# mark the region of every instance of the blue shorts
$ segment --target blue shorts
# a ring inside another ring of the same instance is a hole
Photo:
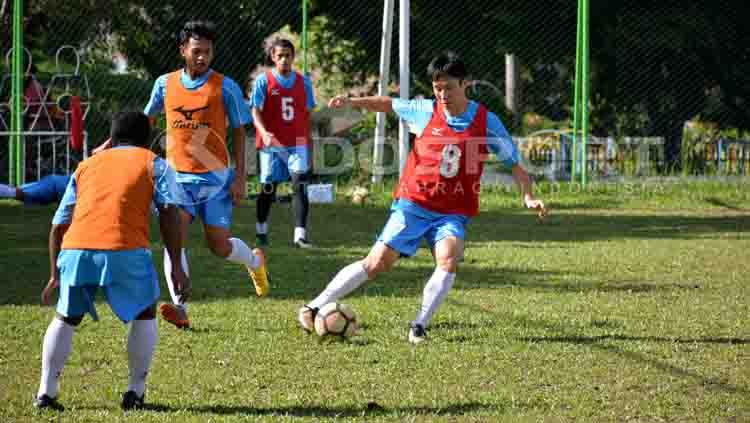
[[[118,251],[90,250],[71,250],[61,250],[57,264],[60,274],[60,285],[57,312],[64,317],[78,317],[89,313],[94,320],[98,319],[94,302],[97,291],[101,288],[112,310],[118,318],[124,322],[132,321],[145,310],[156,302],[160,294],[158,279],[149,250],[141,249]]]
[[[22,185],[21,189],[24,194],[24,203],[28,204],[45,205],[60,201],[64,193],[71,178],[71,175],[48,175],[35,182]]]
[[[218,180],[214,183],[197,181],[177,183],[177,193],[170,193],[173,197],[175,202],[184,210],[191,215],[193,219],[197,216],[201,218],[204,224],[229,229],[231,225],[233,206],[231,191],[231,187],[235,177],[235,171],[229,169],[224,180]]]
[[[465,227],[468,222],[467,217],[460,215],[425,216],[412,213],[404,209],[392,209],[387,222],[378,240],[398,252],[403,256],[409,257],[415,254],[423,238],[427,241],[432,250],[437,242],[447,237],[452,236],[465,240]]]
[[[280,148],[267,148],[259,150],[260,168],[260,182],[265,184],[268,183],[276,183],[288,181],[292,173],[303,174],[309,172],[309,148],[306,146],[296,146],[298,147]]]

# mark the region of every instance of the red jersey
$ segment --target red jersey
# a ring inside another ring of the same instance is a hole
[[[439,213],[472,216],[478,215],[479,203],[480,180],[484,163],[489,153],[486,142],[487,128],[487,110],[481,103],[471,124],[465,131],[457,132],[447,124],[442,106],[435,102],[431,119],[420,136],[416,140],[407,160],[403,174],[394,193],[394,198],[404,198],[428,210]]]
[[[310,116],[307,105],[303,76],[297,72],[293,72],[294,82],[291,88],[285,88],[277,81],[272,72],[266,72],[267,84],[265,103],[260,111],[264,124],[268,131],[274,134],[280,144],[275,146],[288,147],[309,145]],[[264,147],[260,133],[256,131],[256,148],[260,149]]]

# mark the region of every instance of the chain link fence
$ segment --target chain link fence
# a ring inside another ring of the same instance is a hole
[[[144,108],[156,77],[181,66],[176,36],[185,21],[199,18],[217,23],[218,37],[213,67],[227,75],[248,91],[254,77],[266,66],[264,46],[269,38],[279,34],[292,38],[298,48],[297,69],[307,63],[316,91],[318,106],[313,118],[318,135],[344,137],[356,147],[352,165],[346,167],[346,177],[368,179],[365,170],[375,126],[375,116],[326,110],[326,101],[335,94],[368,95],[376,93],[383,26],[383,1],[312,0],[309,5],[307,50],[301,50],[302,0],[197,2],[183,0],[83,1],[28,0],[24,2],[24,41],[33,65],[25,77],[27,131],[66,132],[69,128],[70,96],[79,97],[84,108],[87,140],[90,149],[106,138],[112,111]],[[692,174],[744,174],[748,171],[750,118],[746,105],[750,88],[750,39],[746,25],[750,16],[740,1],[689,2],[633,1],[593,2],[591,13],[591,138],[588,164],[594,177],[630,176],[681,171]],[[568,0],[522,0],[480,1],[412,0],[411,5],[410,63],[412,96],[432,96],[426,67],[432,57],[443,50],[452,49],[464,57],[474,81],[468,95],[488,105],[510,129],[529,164],[541,177],[566,178],[570,169],[570,134],[576,35],[576,2]],[[64,136],[27,137],[27,181],[43,174],[70,170],[51,158],[51,149],[64,153],[68,144]],[[0,69],[0,133],[7,131],[10,79],[6,61]],[[398,5],[395,1],[389,93],[398,94]],[[2,1],[2,55],[10,48],[10,1]],[[323,168],[346,156],[332,148],[323,148]],[[7,135],[0,135],[0,164],[7,166]],[[387,124],[387,138],[397,139],[398,124],[392,117]],[[500,165],[490,165],[487,172],[504,172]],[[71,155],[72,167],[83,153]],[[7,178],[7,172],[0,172],[0,180]],[[386,153],[385,161],[397,159]]]

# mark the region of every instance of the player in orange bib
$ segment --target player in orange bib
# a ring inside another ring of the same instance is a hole
[[[432,59],[427,72],[431,78],[435,99],[405,100],[382,97],[349,98],[339,95],[330,101],[329,106],[335,108],[350,106],[376,112],[395,112],[418,134],[396,189],[390,215],[380,236],[368,256],[345,267],[339,272],[320,295],[299,310],[298,319],[303,329],[311,331],[317,309],[346,295],[368,280],[390,269],[400,258],[414,255],[422,240],[426,240],[432,250],[436,268],[424,287],[422,305],[410,326],[407,340],[415,345],[426,340],[426,327],[452,287],[464,247],[465,229],[471,218],[479,213],[480,180],[484,161],[491,150],[512,172],[513,178],[519,186],[525,207],[538,210],[541,218],[546,212],[543,202],[534,198],[529,176],[520,164],[518,151],[509,134],[497,116],[486,109],[483,105],[468,98],[465,91],[468,85],[466,65],[455,53],[447,52]]]
[[[127,348],[129,369],[128,389],[123,396],[121,405],[124,410],[143,407],[145,385],[157,339],[156,302],[159,296],[159,286],[150,251],[149,226],[151,204],[155,204],[159,211],[160,227],[167,254],[175,260],[179,260],[180,238],[178,209],[170,204],[169,187],[174,179],[174,170],[147,148],[150,138],[150,125],[147,117],[140,112],[118,113],[112,121],[111,148],[80,163],[67,187],[54,218],[49,241],[51,276],[42,296],[42,303],[51,304],[53,291],[59,287],[57,314],[48,327],[43,341],[41,382],[33,405],[38,408],[63,409],[58,400],[58,380],[71,350],[74,329],[88,312],[96,321],[95,294],[101,290],[114,313],[125,323],[130,323]],[[179,264],[171,270],[170,278],[175,282],[175,291],[185,298],[190,294],[190,281]]]
[[[167,160],[177,171],[178,192],[174,194],[181,207],[183,244],[187,238],[187,227],[197,215],[203,220],[205,237],[209,247],[216,256],[245,266],[254,282],[257,296],[266,296],[269,290],[264,253],[259,249],[251,250],[245,242],[231,236],[230,228],[233,207],[246,196],[245,147],[245,125],[251,122],[249,111],[239,87],[234,81],[210,68],[214,52],[215,29],[212,23],[196,21],[186,23],[180,32],[180,53],[184,59],[184,68],[159,77],[156,81],[145,113],[151,117],[162,112],[166,113]],[[174,304],[162,304],[160,311],[165,319],[180,328],[190,327],[185,301],[175,291],[169,275],[173,263],[165,254],[164,269]],[[234,145],[235,169],[230,168],[226,142],[228,121]],[[181,259],[184,267],[188,268],[186,250],[182,248]]]

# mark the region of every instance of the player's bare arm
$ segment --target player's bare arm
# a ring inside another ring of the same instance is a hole
[[[340,95],[330,99],[328,106],[331,108],[337,108],[350,107],[364,109],[373,112],[384,112],[388,113],[393,111],[392,104],[392,98],[387,96],[352,97]]]
[[[518,185],[523,197],[524,204],[526,208],[536,210],[540,219],[545,218],[548,212],[544,204],[541,200],[535,199],[533,195],[531,181],[527,172],[519,165],[512,166],[512,175],[514,180]]]
[[[42,293],[42,304],[47,305],[51,305],[53,301],[53,292],[59,285],[59,271],[57,265],[57,259],[60,251],[63,238],[70,225],[66,224],[61,224],[59,225],[52,225],[49,236],[48,249],[49,247],[50,269],[50,278]]]

